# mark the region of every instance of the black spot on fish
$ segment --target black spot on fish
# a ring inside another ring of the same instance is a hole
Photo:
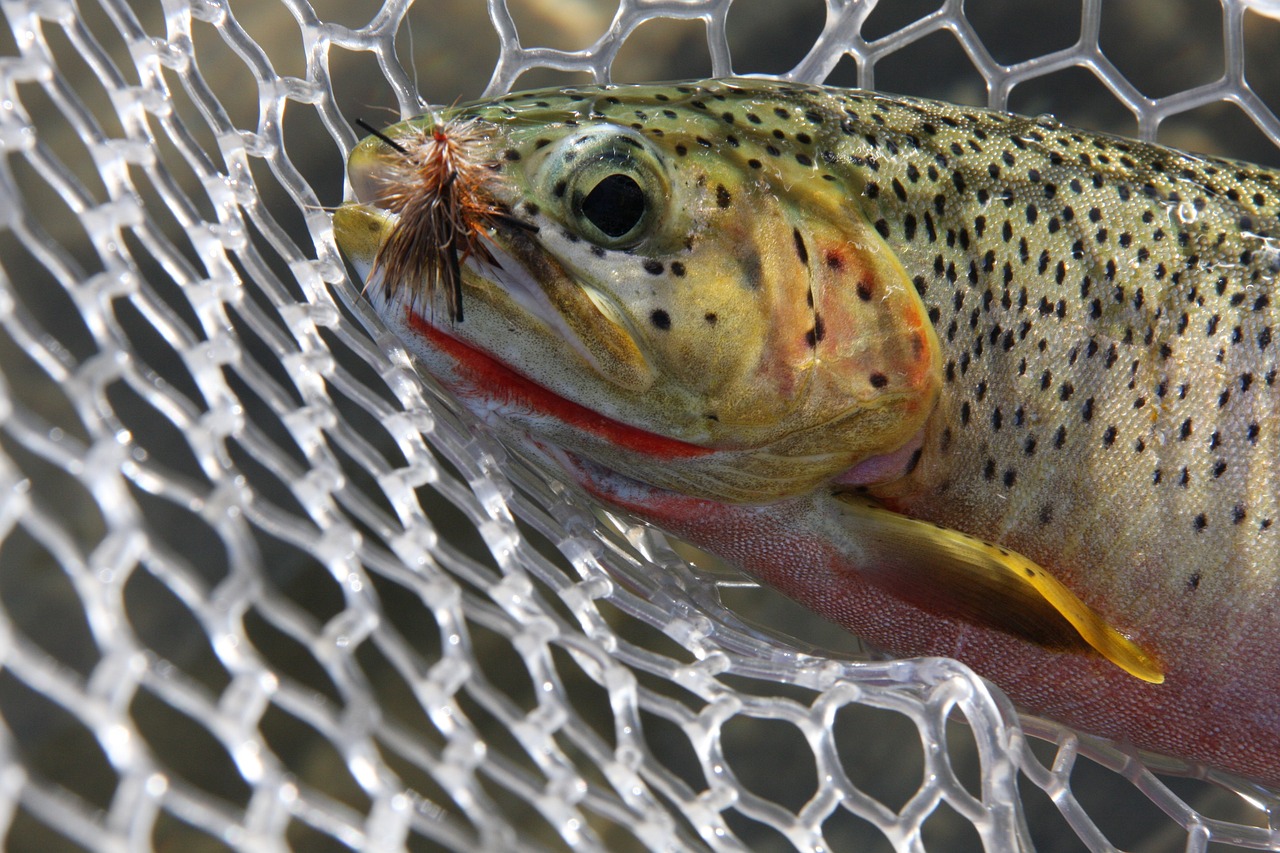
[[[652,259],[648,259],[643,262],[643,266],[646,272],[654,275],[658,275],[664,273],[664,265],[660,262]]]
[[[719,184],[716,190],[716,197],[718,206],[723,209],[727,209],[731,205],[732,201],[730,193],[723,184]]]
[[[708,325],[715,326],[718,322],[718,315],[714,312],[707,312],[704,316],[704,320]]]
[[[859,280],[856,286],[856,292],[859,298],[863,301],[870,301],[872,297],[873,291],[872,284],[864,280]]]
[[[650,321],[655,328],[665,331],[670,329],[671,325],[671,320],[669,315],[664,309],[656,309],[650,313]]]
[[[870,383],[873,387],[878,389],[887,386],[888,382],[888,378],[883,374],[879,372],[875,372],[870,375],[869,380]]]
[[[797,254],[802,264],[807,265],[809,262],[809,256],[805,242],[798,228],[793,229],[793,237]]]
[[[670,266],[671,273],[678,277],[684,277],[686,274],[686,268],[683,262],[677,261],[673,261]]]

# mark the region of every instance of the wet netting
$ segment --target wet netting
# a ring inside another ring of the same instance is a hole
[[[0,835],[10,850],[676,850],[1280,850],[1276,793],[1017,716],[999,693],[952,660],[884,660],[793,605],[625,519],[610,517],[488,435],[422,377],[365,304],[335,247],[327,208],[341,202],[355,117],[386,123],[437,104],[533,85],[766,73],[996,106],[1275,165],[1280,134],[1280,7],[1272,0],[883,1],[865,0],[389,0],[385,3],[288,0],[0,0],[0,537]]]

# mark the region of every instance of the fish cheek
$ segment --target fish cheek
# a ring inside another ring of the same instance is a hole
[[[703,270],[695,276],[668,278],[653,299],[642,300],[636,312],[645,328],[646,344],[661,362],[661,372],[672,382],[701,401],[701,415],[714,424],[743,423],[745,409],[754,409],[758,404],[754,394],[746,394],[754,366],[761,362],[769,319],[764,303],[744,283],[741,264],[730,260],[716,260],[711,253],[694,253],[686,262],[690,268]]]

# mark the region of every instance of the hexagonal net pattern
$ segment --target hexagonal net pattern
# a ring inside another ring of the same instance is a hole
[[[487,435],[428,381],[367,307],[335,248],[327,208],[341,201],[357,111],[395,104],[382,118],[423,112],[419,84],[441,101],[550,77],[696,76],[758,71],[1039,110],[1058,108],[1051,90],[1019,103],[1018,94],[1074,71],[1091,81],[1065,117],[1104,125],[1110,111],[1147,139],[1186,118],[1176,142],[1213,145],[1213,128],[1257,144],[1242,155],[1275,160],[1280,124],[1266,102],[1277,78],[1255,63],[1280,30],[1270,1],[1130,2],[1117,18],[1098,0],[1046,4],[1005,2],[752,4],[747,0],[522,0],[388,0],[378,9],[293,0],[0,0],[0,416],[0,831],[10,849],[858,849],[1209,849],[1210,843],[1280,850],[1273,792],[1018,716],[1000,694],[953,660],[884,660],[794,627],[797,612],[722,570],[695,567],[661,534],[606,514]],[[1172,90],[1151,97],[1136,79],[1164,61]],[[786,67],[768,69],[793,28]]]

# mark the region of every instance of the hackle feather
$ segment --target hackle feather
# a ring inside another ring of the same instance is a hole
[[[434,307],[434,293],[442,290],[450,321],[462,322],[462,266],[471,256],[491,264],[496,263],[485,243],[489,229],[498,221],[510,218],[504,207],[494,202],[484,188],[495,178],[487,154],[490,148],[487,136],[474,120],[451,119],[436,122],[394,139],[376,134],[393,150],[377,204],[399,217],[374,259],[373,270],[381,273],[381,283],[387,298],[403,287],[413,302]]]

